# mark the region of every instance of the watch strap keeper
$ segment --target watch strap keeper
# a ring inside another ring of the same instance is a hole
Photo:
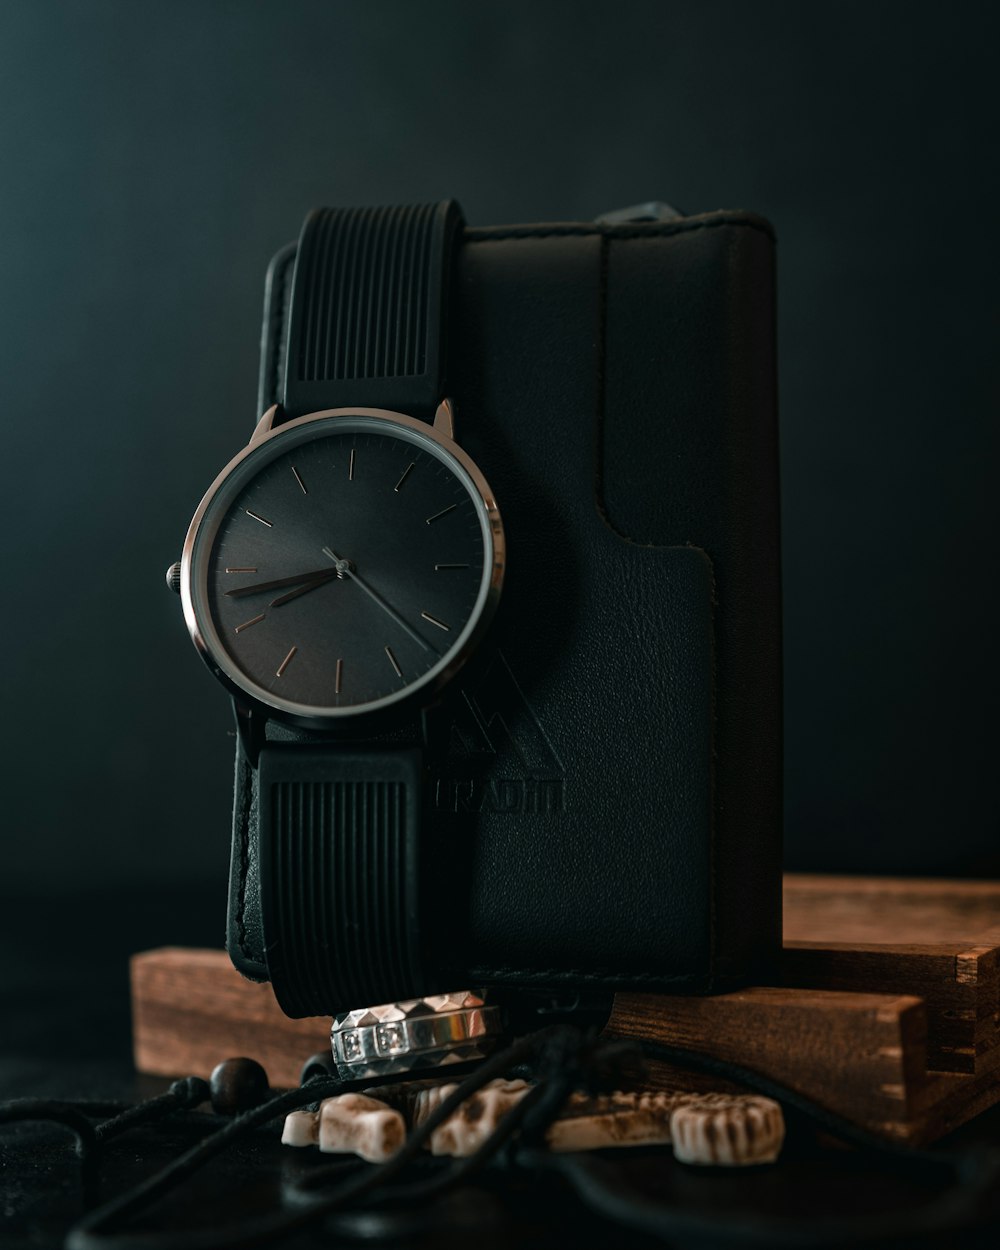
[[[416,749],[371,751],[323,745],[271,744],[261,749],[259,763],[259,840],[262,926],[266,964],[279,1006],[290,1017],[325,1015],[363,1003],[381,1003],[411,996],[423,983],[419,957],[420,903],[420,816],[423,792],[422,753]]]

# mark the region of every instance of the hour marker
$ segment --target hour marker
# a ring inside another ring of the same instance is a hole
[[[458,507],[457,503],[449,506],[437,513],[426,519],[426,524],[430,525],[433,522],[449,513]]]
[[[352,448],[350,453],[349,468],[349,480],[354,480],[355,456],[355,449]]]
[[[255,573],[259,570],[255,567],[226,567],[224,571],[228,574],[231,573]]]
[[[272,523],[249,509],[246,509],[246,514],[250,517],[270,528],[272,527]]]
[[[448,631],[450,630],[450,626],[426,612],[422,611],[421,613],[421,617],[431,623],[443,630]]]
[[[298,647],[293,645],[276,670],[276,677],[281,677],[289,664],[296,654]]]
[[[235,627],[235,631],[237,634],[253,625],[265,619],[265,614],[260,614]]]
[[[402,677],[402,671],[390,647],[386,644],[385,648],[385,652],[398,677]]]
[[[407,465],[394,488],[394,492],[399,492],[411,470],[415,467],[415,462],[412,462]]]
[[[434,565],[434,570],[436,571],[462,569],[466,569],[470,567],[468,564],[460,563],[439,563]]]
[[[299,472],[293,464],[292,468],[292,472],[303,493],[308,494],[307,489]]]
[[[335,694],[340,695],[342,691],[342,682],[343,662],[343,658],[338,658],[336,665],[335,686]]]

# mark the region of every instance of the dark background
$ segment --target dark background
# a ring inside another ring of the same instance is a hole
[[[282,3],[22,0],[0,6],[0,360],[4,437],[2,507],[3,894],[49,899],[88,891],[136,909],[155,879],[174,893],[178,915],[203,906],[206,931],[222,942],[232,754],[227,700],[196,658],[163,578],[203,490],[248,435],[254,416],[263,267],[311,206],[459,198],[471,224],[577,219],[657,196],[691,211],[750,207],[778,228],[785,602],[787,861],[791,868],[970,875],[1000,872],[995,774],[997,307],[994,61],[997,27],[988,4],[632,3]]]

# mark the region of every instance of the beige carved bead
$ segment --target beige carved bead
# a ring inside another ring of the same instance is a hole
[[[318,1144],[318,1132],[319,1112],[301,1111],[294,1111],[286,1114],[284,1122],[281,1140],[282,1144],[297,1147],[313,1146]]]
[[[573,1094],[545,1136],[551,1151],[568,1152],[613,1147],[672,1144],[677,1158],[683,1162],[710,1165],[736,1166],[771,1162],[777,1157],[785,1134],[780,1105],[760,1096],[668,1090],[615,1092],[596,1096]],[[344,1094],[323,1101],[318,1112],[293,1112],[286,1117],[282,1141],[293,1146],[317,1145],[327,1153],[353,1153],[373,1163],[390,1158],[404,1142],[407,1130],[421,1125],[458,1086],[416,1083],[383,1092],[395,1105],[361,1093]],[[437,1156],[466,1157],[472,1154],[531,1088],[525,1081],[497,1079],[469,1098],[434,1131],[426,1147]]]
[[[771,1099],[753,1095],[705,1094],[677,1106],[670,1116],[670,1130],[675,1156],[680,1162],[708,1165],[743,1166],[773,1162],[779,1154],[784,1138],[784,1122],[780,1106]]]
[[[529,1090],[530,1086],[522,1080],[507,1081],[500,1079],[490,1082],[468,1099],[432,1133],[428,1146],[431,1153],[437,1156],[466,1157],[472,1154],[494,1130],[501,1119]],[[457,1086],[450,1084],[421,1090],[414,1101],[411,1124],[415,1128],[422,1124]]]
[[[365,1160],[375,1163],[387,1161],[403,1144],[406,1137],[406,1124],[400,1113],[379,1100],[357,1093],[347,1093],[323,1100],[318,1112],[294,1112],[286,1116],[282,1137],[283,1144],[295,1146],[317,1145],[323,1153],[352,1153]]]
[[[617,1092],[595,1097],[575,1095],[570,1099],[560,1118],[552,1123],[546,1133],[547,1144],[554,1152],[570,1152],[610,1147],[667,1144],[671,1143],[670,1120],[673,1109],[693,1095],[658,1091],[632,1092]]]

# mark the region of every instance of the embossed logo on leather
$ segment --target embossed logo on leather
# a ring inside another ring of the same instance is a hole
[[[550,814],[565,810],[565,770],[537,715],[516,680],[505,657],[499,651],[473,689],[463,690],[451,729],[448,773],[437,778],[435,785],[435,806],[440,810],[458,813],[488,811],[515,814]]]

